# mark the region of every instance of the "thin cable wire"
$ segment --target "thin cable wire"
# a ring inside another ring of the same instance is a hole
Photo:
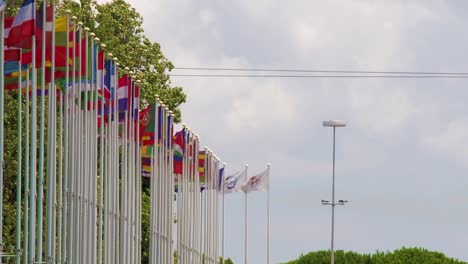
[[[295,69],[279,69],[243,68],[226,68],[204,67],[176,67],[172,70],[187,70],[210,71],[235,71],[258,72],[286,72],[309,73],[330,73],[353,74],[397,74],[428,75],[468,75],[468,72],[433,72],[411,71],[364,71],[342,70],[317,70]]]
[[[356,78],[379,79],[467,79],[468,75],[260,75],[238,74],[169,74],[169,76],[174,77],[199,77],[222,78]]]

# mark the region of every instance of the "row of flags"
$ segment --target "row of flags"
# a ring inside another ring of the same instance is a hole
[[[177,248],[181,255],[179,263],[217,263],[219,258],[220,220],[219,208],[221,195],[237,192],[269,191],[269,168],[249,177],[246,169],[229,175],[212,150],[200,147],[199,136],[185,127],[174,132],[174,115],[159,99],[140,110],[140,82],[129,68],[122,67],[95,35],[73,16],[55,17],[55,6],[43,1],[36,11],[35,0],[24,0],[16,16],[4,18],[0,25],[3,29],[2,66],[1,91],[18,89],[19,107],[24,94],[26,100],[25,109],[19,109],[18,129],[24,121],[27,131],[24,144],[19,142],[18,164],[22,163],[22,147],[26,158],[18,170],[17,193],[21,194],[21,179],[25,180],[24,200],[17,196],[17,234],[21,233],[21,215],[23,215],[23,238],[17,235],[16,244],[17,263],[61,262],[66,263],[142,263],[142,176],[150,179],[151,206],[149,263],[173,263],[173,217],[177,215]],[[0,0],[0,12],[5,13],[6,1]],[[44,113],[46,96],[48,100],[48,114]],[[0,215],[0,228],[4,220]],[[0,245],[3,235],[0,229]],[[44,201],[43,194],[46,189],[47,193]],[[26,121],[20,116],[26,114]],[[44,135],[47,129],[48,140]],[[20,129],[17,134],[22,138]],[[42,210],[45,204],[46,214]]]

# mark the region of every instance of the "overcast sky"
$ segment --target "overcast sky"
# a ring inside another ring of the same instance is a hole
[[[259,171],[271,162],[271,255],[274,263],[291,260],[306,252],[330,248],[330,208],[321,206],[320,200],[331,198],[332,130],[321,127],[324,119],[342,119],[348,121],[348,127],[337,130],[337,198],[350,200],[349,206],[336,208],[336,248],[368,253],[412,246],[423,247],[468,261],[468,136],[468,81],[461,79],[450,80],[392,79],[296,79],[203,78],[173,77],[173,83],[184,87],[189,99],[182,107],[184,122],[201,135],[203,143],[212,149],[227,163],[229,172],[240,170],[246,162],[251,173]],[[143,16],[145,31],[151,40],[159,42],[165,55],[178,67],[205,67],[401,71],[468,71],[468,3],[462,0],[362,1],[287,1],[253,0],[219,1],[193,0],[129,0]],[[266,263],[265,193],[249,195],[249,263]],[[232,194],[226,200],[227,219],[226,256],[232,257],[236,263],[243,263],[244,200],[242,194]]]

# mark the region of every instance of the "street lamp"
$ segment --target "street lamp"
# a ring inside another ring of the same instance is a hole
[[[344,205],[349,202],[346,200],[339,200],[336,204],[335,199],[335,136],[336,128],[339,127],[345,127],[346,125],[347,124],[343,121],[339,120],[330,120],[326,121],[323,121],[323,126],[326,127],[332,127],[333,129],[333,167],[332,176],[333,174],[332,181],[332,201],[323,200],[321,201],[322,205],[330,205],[332,209],[332,214],[331,235],[331,264],[334,264],[334,210],[336,205]]]

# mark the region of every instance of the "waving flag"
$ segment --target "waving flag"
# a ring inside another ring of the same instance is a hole
[[[198,165],[199,177],[202,178],[201,181],[203,180],[204,182],[205,174],[205,164],[206,152],[204,151],[199,151],[198,156]]]
[[[185,138],[186,132],[185,128],[175,134],[174,136],[173,143],[174,159],[173,164],[174,170],[174,174],[182,174],[183,170],[183,155],[185,151]]]
[[[223,187],[224,185],[224,193],[229,193],[240,192],[242,191],[241,186],[246,183],[247,177],[247,168],[244,169],[244,170],[225,177]]]
[[[269,187],[269,168],[268,168],[263,171],[257,174],[252,176],[241,187],[242,191],[248,193],[254,191],[268,191]]]
[[[32,37],[35,33],[35,15],[34,0],[24,0],[24,1],[17,15],[14,19],[12,26],[8,33],[6,37],[6,45],[11,47],[26,48],[32,48]]]
[[[6,46],[4,50],[4,58],[5,62],[12,61],[19,61],[21,56],[20,49],[18,48],[10,47]],[[4,32],[5,36],[8,36],[10,30],[13,24],[14,18],[15,17],[11,17],[9,18],[5,18],[4,23]]]
[[[119,112],[127,111],[129,106],[129,89],[128,84],[129,78],[126,74],[124,76],[120,78],[118,82],[117,97],[118,100]]]

